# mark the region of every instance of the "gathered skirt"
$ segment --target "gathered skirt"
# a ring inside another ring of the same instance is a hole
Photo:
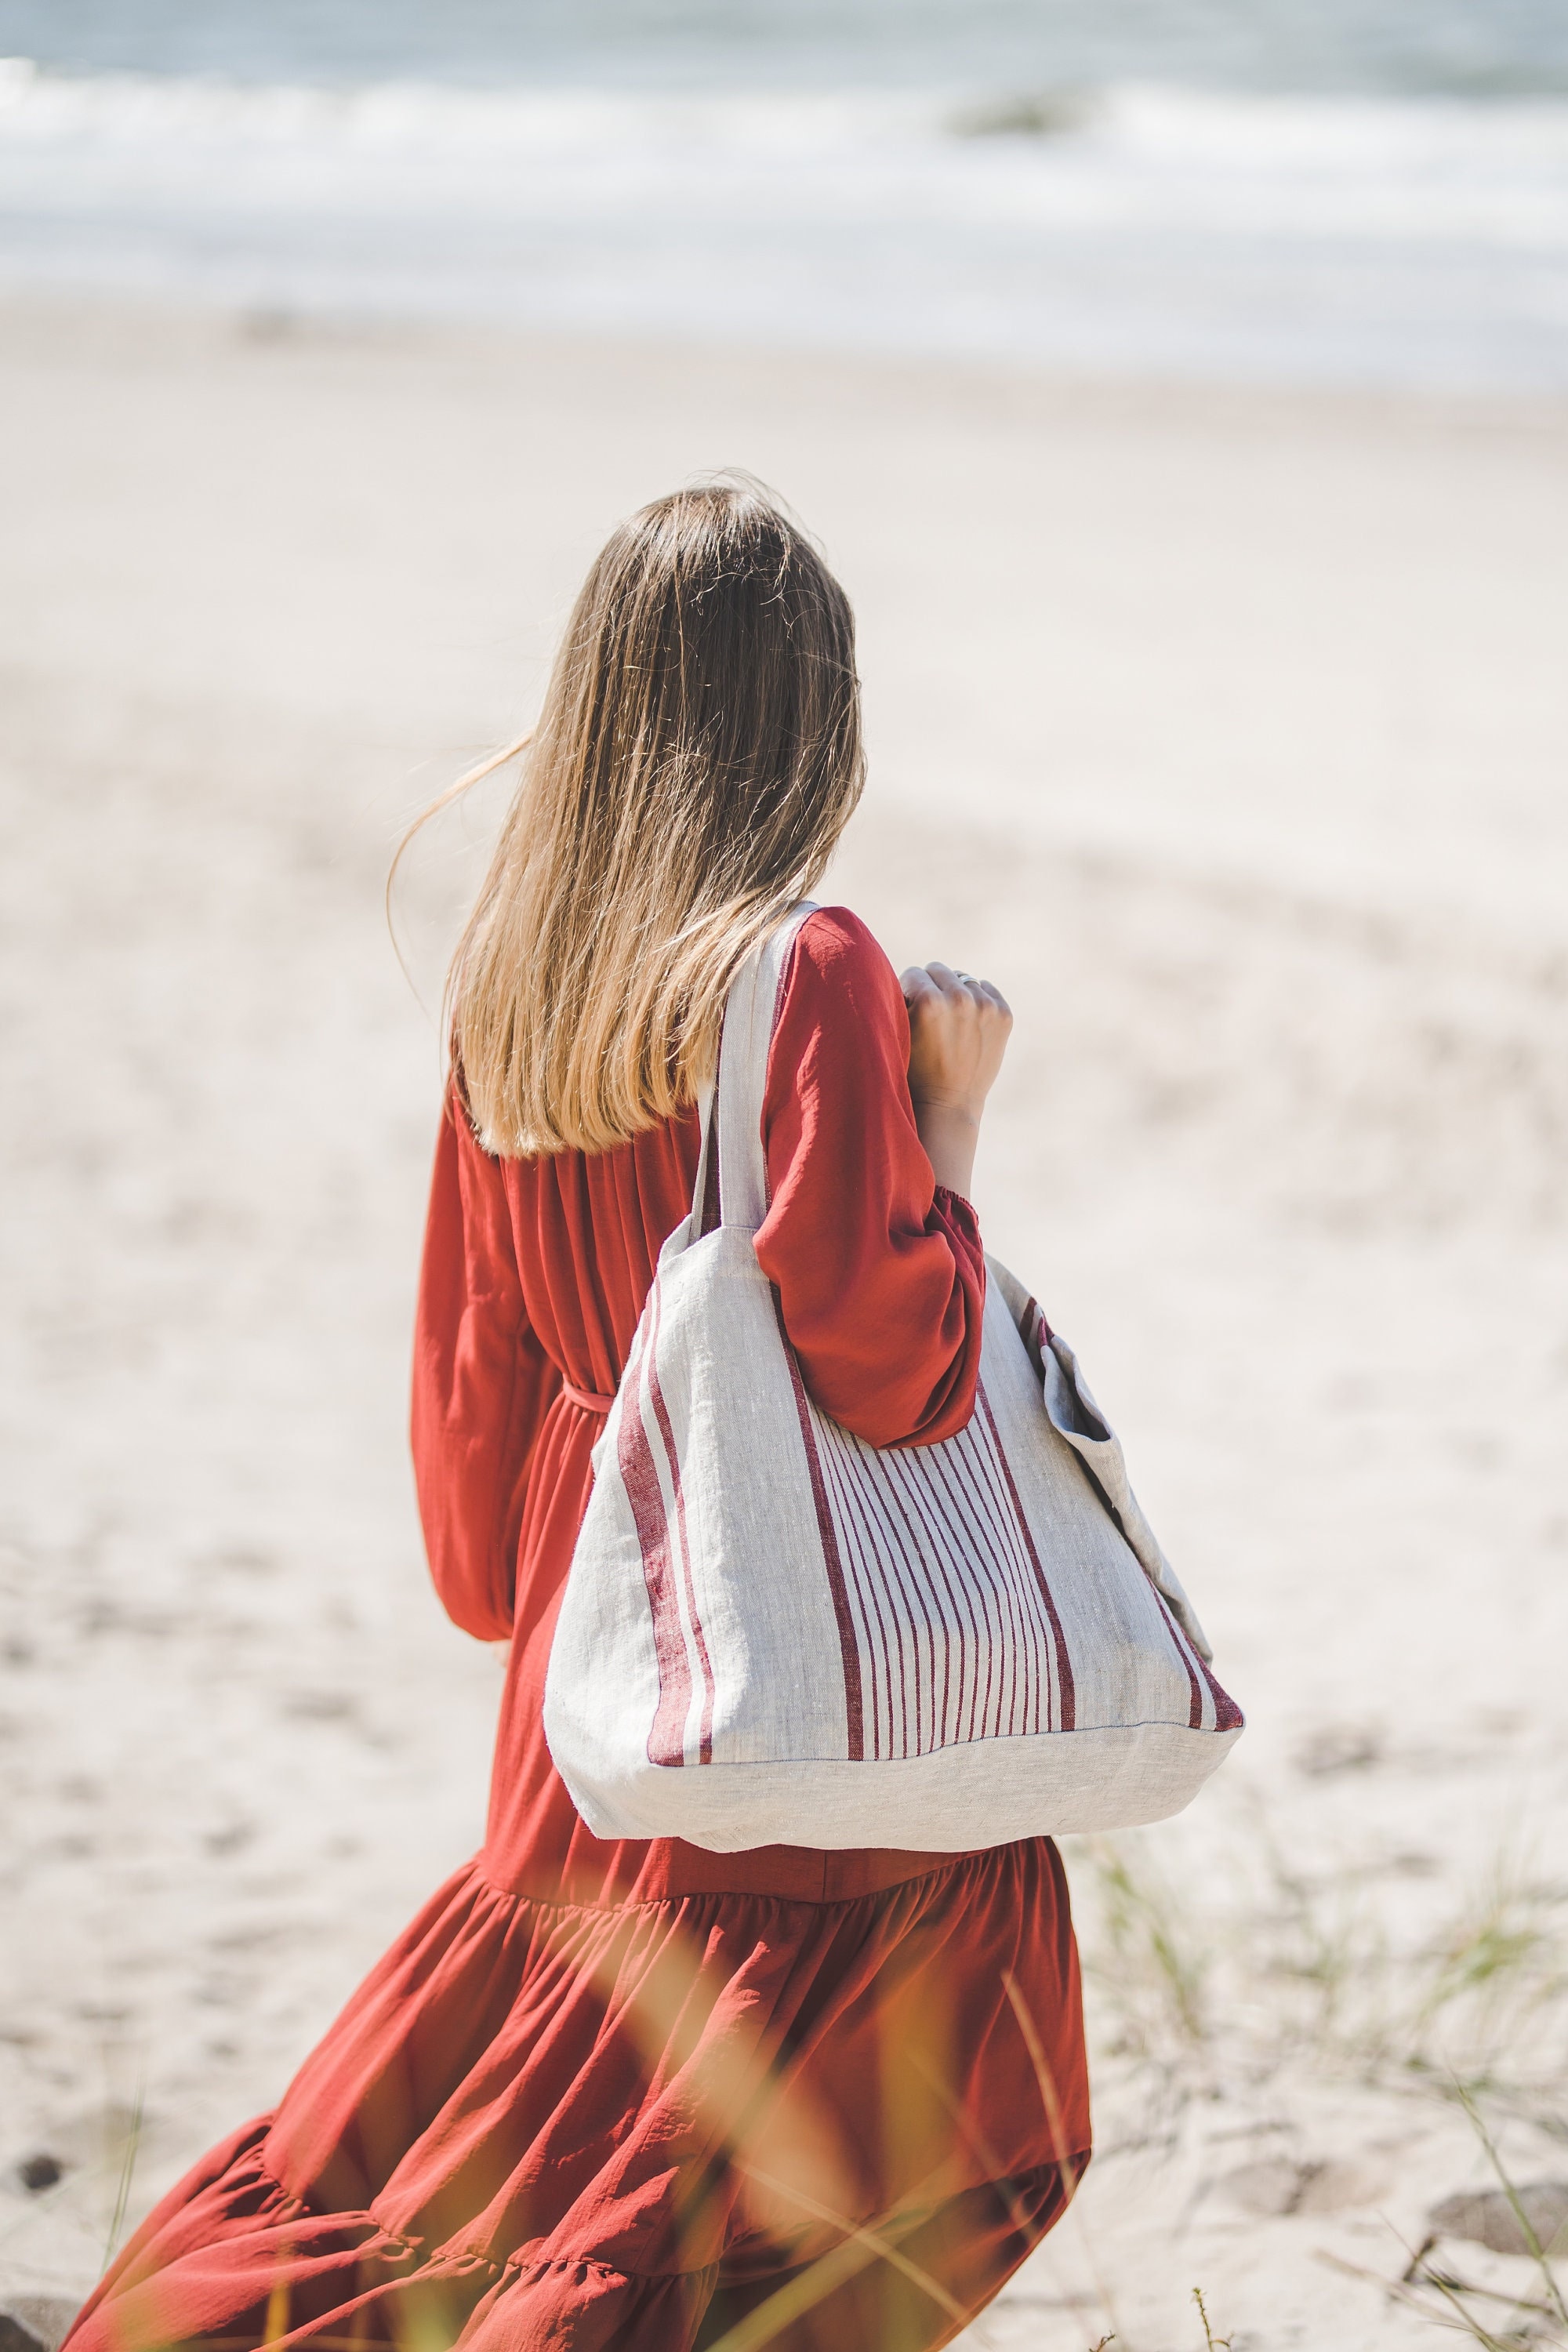
[[[677,2352],[773,2345],[784,2352],[931,2352],[980,2310],[1062,2210],[1089,2158],[1089,2132],[1078,1967],[1059,1856],[1048,1840],[1033,1840],[963,1857],[848,1900],[729,1892],[574,1905],[539,1901],[490,1883],[481,1858],[449,1879],[373,1971],[278,2106],[213,2151],[159,2205],[127,2245],[77,2323],[69,2352],[168,2352],[184,2346],[531,2352]]]

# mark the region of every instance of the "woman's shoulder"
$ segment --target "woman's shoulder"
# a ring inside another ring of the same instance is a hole
[[[852,999],[861,1007],[902,1005],[902,992],[889,958],[864,920],[845,906],[817,907],[800,927],[786,976],[785,1002],[800,994]]]
[[[810,1072],[816,1081],[864,1086],[874,1067],[901,1075],[910,1055],[908,1016],[901,988],[887,955],[866,923],[847,908],[834,906],[816,908],[800,927],[786,969],[770,1055],[770,1078],[783,1084],[786,1070],[794,1073],[793,1084]]]

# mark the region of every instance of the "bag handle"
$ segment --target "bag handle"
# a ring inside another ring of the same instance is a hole
[[[717,1149],[720,1223],[754,1233],[766,1216],[768,1188],[761,1130],[769,1049],[776,1019],[783,978],[797,931],[815,908],[815,902],[802,900],[743,963],[732,981],[723,1016],[717,1086],[700,1096],[702,1137],[691,1213],[694,1234],[701,1231],[710,1154]]]

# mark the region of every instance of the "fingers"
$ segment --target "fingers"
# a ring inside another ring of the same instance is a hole
[[[983,1005],[986,1005],[1011,1018],[1011,1009],[999,989],[991,982],[965,972],[957,972],[954,976],[971,996]]]
[[[909,1084],[918,1128],[922,1116],[958,1114],[970,1131],[977,1130],[989,1092],[1000,1068],[1012,1028],[1012,1013],[1000,991],[989,982],[938,961],[908,969],[900,976],[910,1021]]]
[[[932,1004],[941,1002],[958,1005],[965,995],[977,1003],[993,1007],[1011,1022],[1011,1007],[999,989],[988,981],[957,970],[938,960],[924,966],[910,967],[900,975],[900,984],[907,1004],[913,1010],[917,1004]]]
[[[961,975],[943,962],[936,961],[927,965],[927,971],[942,995],[951,1003],[971,992],[967,983],[967,975]]]

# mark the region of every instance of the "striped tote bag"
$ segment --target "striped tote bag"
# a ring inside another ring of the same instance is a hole
[[[718,1087],[703,1108],[704,1140],[692,1214],[666,1242],[618,1391],[595,1454],[595,1483],[569,1573],[548,1666],[544,1719],[551,1752],[583,1820],[602,1838],[677,1837],[721,1852],[773,1843],[961,1852],[1034,1834],[1148,1823],[1184,1808],[1241,1732],[1242,1714],[1214,1676],[1204,1633],[1132,1494],[1118,1443],[1066,1345],[1013,1276],[991,1261],[975,1409],[962,1433],[932,1446],[876,1449],[820,1413],[806,1391],[752,1241],[767,1206],[761,1122],[767,1054],[783,972],[804,906],[739,972],[725,1009]],[[720,1223],[700,1231],[708,1152],[718,1151]]]

